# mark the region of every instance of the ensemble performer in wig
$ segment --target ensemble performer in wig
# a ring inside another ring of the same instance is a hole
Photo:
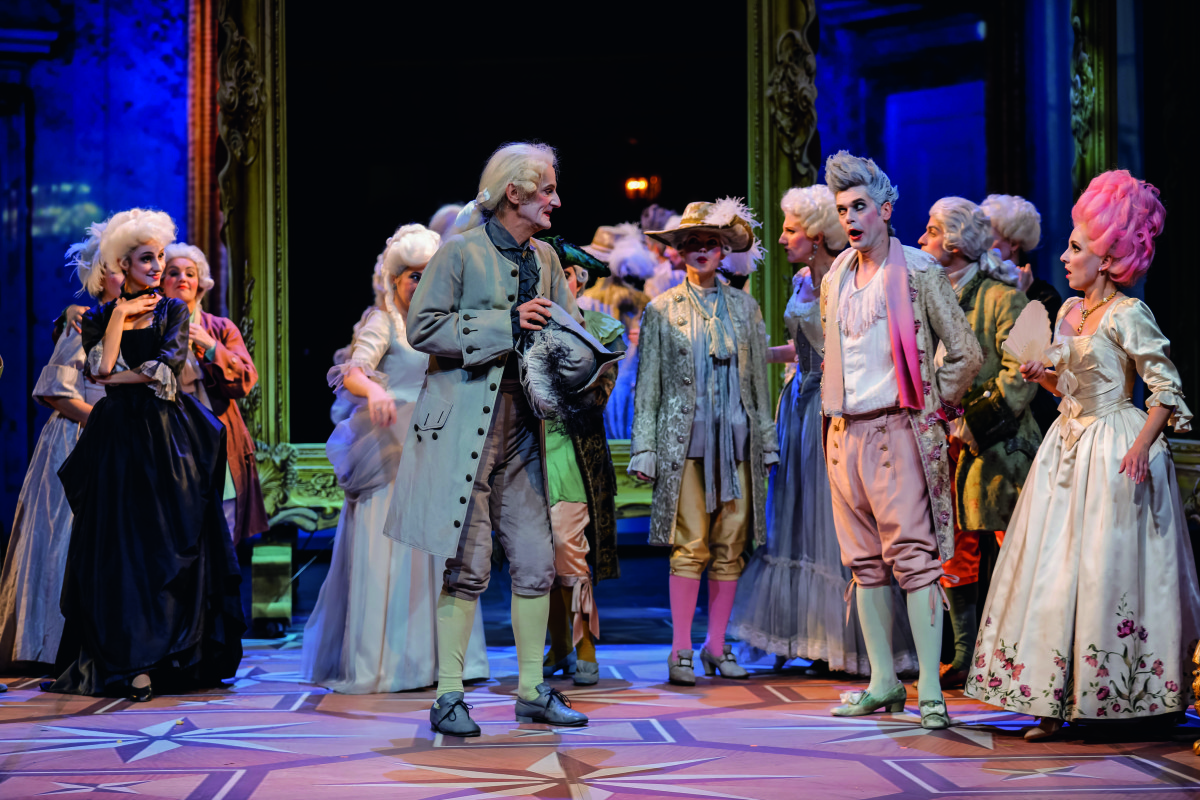
[[[48,364],[43,368],[32,394],[37,401],[54,409],[40,434],[22,486],[0,581],[0,670],[22,663],[49,665],[55,662],[64,621],[59,606],[73,517],[57,472],[74,447],[95,404],[105,395],[104,386],[88,381],[84,375],[85,356],[80,331],[68,323],[58,337]],[[98,256],[100,237],[106,223],[90,225],[87,238],[66,252],[86,292],[103,305],[119,296],[125,275],[118,269],[107,270]]]
[[[599,613],[594,598],[594,583],[620,576],[616,542],[616,479],[602,415],[592,412],[581,429],[568,432],[549,420],[545,436],[548,492],[555,553],[556,575],[550,601],[549,622],[550,646],[544,659],[543,676],[550,677],[561,670],[564,676],[571,672],[574,685],[593,685],[599,681],[599,667],[594,640],[600,637]],[[549,240],[557,252],[572,293],[579,295],[587,284],[590,270],[607,273],[604,263],[555,236]],[[610,351],[624,350],[622,323],[613,317],[594,310],[583,310],[583,328]],[[617,374],[609,370],[597,380],[590,397],[596,407],[602,409],[612,392]]]
[[[346,361],[328,371],[330,386],[347,397],[351,413],[337,424],[325,448],[345,497],[334,542],[331,565],[305,629],[300,673],[305,679],[342,693],[355,694],[404,691],[429,686],[436,681],[436,614],[441,585],[441,565],[436,557],[384,536],[384,527],[395,489],[404,432],[409,428],[430,358],[408,344],[407,328],[412,298],[427,264],[440,245],[440,236],[420,224],[404,225],[389,239],[383,255],[383,271],[390,291],[383,296],[383,308],[373,308],[356,331]],[[463,677],[485,680],[489,674],[481,616],[475,619],[468,645]]]
[[[784,318],[793,343],[768,348],[768,363],[796,362],[796,373],[783,387],[778,407],[776,427],[781,459],[771,472],[766,501],[766,545],[753,551],[739,584],[731,621],[731,636],[755,649],[776,655],[776,668],[795,657],[823,662],[826,669],[864,675],[871,673],[858,619],[846,613],[844,591],[853,574],[842,563],[834,527],[828,475],[821,446],[820,382],[824,343],[819,306],[821,282],[837,256],[847,245],[847,237],[839,222],[832,192],[823,184],[788,190],[780,203],[785,216],[780,244],[785,247],[788,261],[799,268]],[[907,626],[900,617],[893,629],[897,671],[916,671],[916,660]]]
[[[961,414],[959,404],[983,361],[980,348],[944,272],[926,253],[904,246],[891,235],[890,217],[899,193],[875,162],[841,151],[826,160],[826,178],[852,248],[840,255],[823,281],[820,300],[825,343],[822,403],[826,429],[824,440],[835,526],[844,562],[853,572],[854,593],[871,668],[869,689],[844,694],[834,716],[859,716],[884,708],[896,713],[904,707],[907,692],[896,676],[892,644],[893,576],[907,594],[908,615],[919,662],[918,698],[922,727],[937,729],[951,725],[938,677],[943,623],[940,561],[953,554],[953,513],[946,457],[946,423]],[[934,364],[935,343],[940,340],[946,348],[941,367]]]
[[[463,234],[450,237],[431,259],[413,295],[407,322],[407,339],[416,350],[430,355],[428,371],[405,442],[385,531],[404,543],[447,560],[437,611],[438,688],[429,716],[433,729],[448,735],[473,736],[480,734],[464,699],[462,670],[480,596],[490,581],[493,532],[508,559],[512,588],[512,619],[519,671],[515,716],[520,721],[576,726],[587,724],[587,716],[571,708],[566,697],[542,681],[542,664],[555,562],[545,476],[541,421],[534,415],[521,383],[517,351],[525,331],[541,330],[550,319],[554,303],[578,319],[575,301],[552,246],[531,237],[551,227],[551,215],[559,206],[554,149],[542,144],[515,143],[498,148],[483,170],[477,197],[461,213]]]
[[[189,344],[189,312],[186,303],[159,295],[165,249],[175,238],[175,224],[164,212],[134,209],[113,215],[100,238],[101,265],[125,273],[122,296],[85,314],[81,326],[87,376],[106,386],[106,395],[95,404],[75,448],[58,472],[74,515],[61,603],[66,625],[58,654],[59,678],[42,686],[49,692],[125,696],[137,702],[152,699],[152,686],[169,691],[211,686],[235,674],[242,654],[240,638],[245,626],[239,590],[240,573],[221,507],[226,470],[225,432],[218,418],[178,387]]]
[[[257,382],[258,374],[240,331],[232,320],[202,311],[199,303],[214,283],[206,256],[197,247],[184,243],[173,243],[165,249],[166,268],[161,282],[164,296],[182,301],[188,305],[190,344],[187,360],[180,374],[180,388],[186,393],[192,395],[217,416],[226,429],[227,470],[223,500],[224,516],[234,543],[269,529],[255,457],[255,443],[246,426],[236,400],[248,396]]]
[[[954,644],[954,659],[940,668],[942,688],[960,688],[967,675],[978,626],[977,608],[980,587],[986,592],[992,569],[1021,487],[1041,441],[1041,433],[1029,407],[1037,387],[1023,380],[1017,358],[1001,348],[1029,300],[1017,286],[1017,270],[1009,263],[1001,262],[991,250],[992,226],[981,208],[961,197],[945,197],[933,204],[927,226],[918,243],[937,261],[946,274],[983,353],[983,364],[963,400],[964,414],[951,422],[948,454],[954,501],[954,556],[943,564],[942,582],[948,601]],[[939,345],[934,364],[940,364],[945,350]]]
[[[677,227],[647,234],[678,250],[687,264],[687,280],[656,297],[645,310],[639,342],[640,353],[629,472],[642,481],[654,481],[650,543],[671,546],[669,588],[674,638],[668,662],[669,682],[682,685],[695,684],[691,628],[702,577],[708,571],[709,609],[708,633],[699,658],[708,676],[717,671],[725,678],[749,677],[724,640],[750,534],[758,546],[765,542],[765,486],[767,469],[778,460],[778,447],[767,387],[765,326],[758,303],[749,295],[717,280],[717,269],[726,253],[760,253],[753,229],[758,224],[740,200],[726,198],[715,203],[689,203]]]
[[[1188,704],[1192,649],[1200,633],[1200,592],[1173,460],[1163,433],[1169,423],[1177,433],[1190,430],[1191,413],[1182,396],[1179,374],[1167,355],[1170,346],[1145,303],[1122,293],[1148,271],[1165,216],[1156,188],[1120,169],[1094,177],[1071,211],[1075,227],[1062,257],[1070,287],[1084,296],[1066,301],[1056,321],[1054,338],[1045,355],[1052,367],[1038,361],[1021,365],[1021,374],[1060,396],[1060,415],[1038,450],[1000,551],[965,693],[992,705],[1042,718],[1025,736],[1032,740],[1051,736],[1066,720],[1126,720],[1182,712]],[[1148,413],[1134,406],[1131,394],[1137,375],[1146,382]]]

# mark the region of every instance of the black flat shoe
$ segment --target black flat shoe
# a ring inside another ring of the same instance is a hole
[[[130,687],[127,699],[133,702],[150,702],[153,698],[152,685],[147,685],[143,687]]]

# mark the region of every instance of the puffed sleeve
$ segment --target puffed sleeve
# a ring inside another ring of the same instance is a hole
[[[186,360],[190,338],[190,313],[186,304],[180,300],[165,298],[160,303],[166,303],[164,327],[158,355],[153,359],[147,360],[137,367],[136,372],[148,377],[157,397],[167,401],[174,401],[178,391],[178,377]]]
[[[340,389],[347,373],[352,369],[358,367],[371,380],[387,389],[389,377],[377,368],[390,347],[391,339],[391,328],[387,312],[381,309],[375,309],[368,316],[357,333],[350,347],[350,356],[346,361],[331,368],[327,374],[328,384],[335,390]]]
[[[83,372],[85,357],[80,334],[72,327],[68,327],[66,331],[59,337],[48,363],[43,369],[34,388],[32,395],[37,401],[46,404],[43,398],[51,397],[77,399],[83,399]]]
[[[1177,434],[1190,431],[1191,413],[1184,400],[1179,372],[1166,354],[1171,343],[1163,334],[1148,306],[1137,298],[1127,298],[1111,311],[1107,321],[1115,341],[1134,361],[1137,371],[1145,383],[1150,393],[1146,400],[1146,407],[1162,406],[1174,409],[1168,422]]]

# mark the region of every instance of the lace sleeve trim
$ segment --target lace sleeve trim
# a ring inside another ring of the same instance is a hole
[[[175,373],[166,365],[156,360],[143,362],[137,369],[137,372],[148,377],[157,397],[170,402],[175,400],[178,390],[178,385]]]

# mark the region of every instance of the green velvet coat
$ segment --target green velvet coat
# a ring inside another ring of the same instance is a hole
[[[982,448],[977,456],[964,447],[955,474],[957,497],[956,512],[958,527],[963,530],[1005,530],[1042,437],[1029,406],[1037,390],[1037,384],[1025,382],[1021,376],[1017,359],[1000,348],[1028,301],[1025,293],[979,272],[958,292],[959,304],[976,336],[983,353],[983,364],[964,402],[964,419],[973,436],[983,444],[999,435],[999,440]]]

